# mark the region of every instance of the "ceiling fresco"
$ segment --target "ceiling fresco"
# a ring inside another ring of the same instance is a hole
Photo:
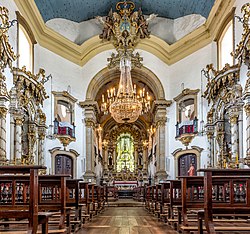
[[[58,18],[62,18],[77,22],[82,22],[96,17],[97,16],[106,16],[111,8],[115,11],[115,4],[120,1],[115,0],[34,0],[43,18],[44,22],[46,22],[51,19]],[[211,10],[215,0],[150,0],[136,0],[132,1],[136,4],[136,9],[141,7],[144,14],[148,15],[152,13],[158,14],[158,16],[171,19],[175,19],[181,17],[192,14],[197,14],[201,15],[206,18],[207,18]]]

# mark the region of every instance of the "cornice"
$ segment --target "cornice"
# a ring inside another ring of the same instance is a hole
[[[184,37],[173,44],[169,45],[164,41],[157,37],[152,35],[149,39],[142,40],[137,47],[139,49],[145,50],[153,54],[158,57],[164,62],[169,65],[173,64],[207,45],[213,41],[223,22],[223,20],[231,11],[236,0],[216,0],[214,5],[206,22],[206,23]],[[39,44],[43,47],[80,66],[82,66],[98,53],[115,48],[112,44],[107,42],[101,42],[98,35],[86,41],[82,45],[78,45],[46,26],[34,1],[35,0],[14,0],[20,12],[24,16],[31,28]]]

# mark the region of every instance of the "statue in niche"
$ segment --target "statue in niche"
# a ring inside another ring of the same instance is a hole
[[[108,165],[113,165],[113,161],[111,152],[109,152],[108,161]]]

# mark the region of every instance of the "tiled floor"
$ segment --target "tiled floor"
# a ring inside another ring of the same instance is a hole
[[[99,216],[94,217],[92,221],[84,225],[84,227],[77,234],[86,234],[84,233],[93,234],[164,234],[178,234],[172,228],[162,222],[158,222],[157,219],[150,214],[142,207],[107,207],[103,213],[98,215]]]

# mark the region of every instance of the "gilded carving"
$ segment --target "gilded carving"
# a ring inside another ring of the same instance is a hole
[[[158,15],[152,14],[148,17],[150,18],[145,19],[143,14],[141,8],[137,11],[133,12],[135,8],[135,4],[131,1],[125,1],[116,3],[116,8],[117,12],[112,12],[112,8],[110,11],[104,22],[103,17],[97,16],[98,21],[103,25],[103,31],[99,36],[101,40],[111,41],[117,50],[125,50],[125,48],[131,49],[133,50],[139,40],[145,38],[149,38],[150,34],[148,27],[148,23]]]
[[[244,106],[245,111],[247,115],[248,118],[250,115],[250,104],[248,104]]]
[[[17,116],[16,118],[15,116],[15,121],[16,125],[20,125],[18,126],[22,125],[23,121],[23,117],[21,117]]]
[[[249,38],[250,32],[249,20],[250,16],[250,3],[246,3],[246,4],[242,6],[241,12],[243,13],[243,17],[242,21],[243,25],[243,32],[241,40],[237,46],[237,47],[234,53],[233,52],[234,57],[238,59],[240,63],[244,62],[249,68],[250,66],[250,60],[249,62],[250,54],[250,36]]]
[[[212,102],[214,103],[220,98],[224,99],[227,103],[229,100],[228,91],[231,87],[231,90],[235,84],[236,85],[239,80],[239,65],[228,66],[230,64],[226,64],[224,68],[221,70],[216,71],[211,64],[207,66],[207,74],[210,74],[207,79],[207,84],[206,89],[203,96],[207,99],[209,104]],[[237,87],[236,91],[239,89]]]
[[[7,113],[7,108],[5,107],[0,107],[0,118],[4,118],[5,120]]]
[[[0,65],[0,74],[7,66],[8,65],[11,70],[12,68],[12,63],[16,58],[16,57],[12,48],[12,47],[9,42],[8,35],[8,31],[11,23],[9,20],[9,12],[7,8],[3,7],[0,6],[0,16],[1,14],[0,21],[0,26],[1,24],[0,33],[0,59],[1,57]]]
[[[13,68],[13,71],[14,85],[16,85],[18,97],[20,105],[25,107],[29,102],[33,99],[36,105],[43,105],[43,101],[48,98],[48,97],[45,90],[44,84],[45,76],[45,72],[43,69],[39,69],[39,72],[35,75],[33,74],[29,71],[27,71],[25,66],[21,69],[17,68]]]
[[[195,136],[195,134],[182,134],[181,136],[177,138],[178,140],[182,142],[182,144],[186,146],[187,147],[191,142]]]
[[[84,121],[85,121],[85,125],[86,127],[90,127],[94,128],[95,127],[95,123],[94,119],[90,118],[85,118]]]
[[[215,110],[216,109],[212,108],[208,111],[207,116],[207,121],[208,123],[212,123],[213,122],[213,118]]]

